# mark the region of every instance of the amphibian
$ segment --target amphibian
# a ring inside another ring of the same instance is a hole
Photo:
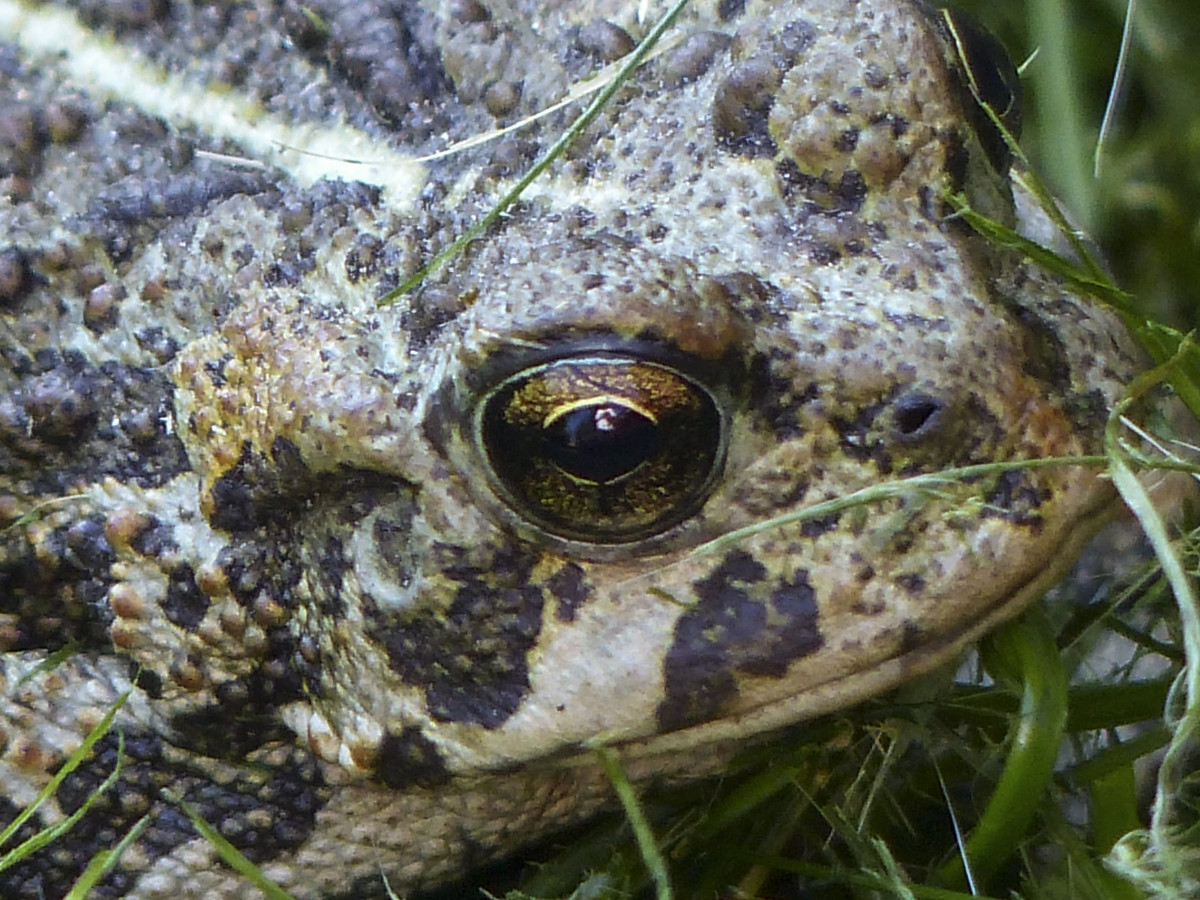
[[[148,899],[253,895],[160,791],[185,798],[295,897],[366,896],[429,885],[595,810],[611,792],[582,745],[601,738],[620,752],[634,779],[714,770],[740,740],[857,702],[938,665],[1054,583],[1115,497],[1092,467],[1019,469],[813,516],[802,511],[891,479],[967,465],[1099,452],[1106,416],[1139,360],[1118,322],[1011,252],[992,246],[951,214],[951,193],[1002,223],[1020,225],[1005,141],[977,103],[945,19],[910,0],[696,1],[585,133],[489,232],[390,306],[378,302],[473,223],[561,133],[579,105],[524,122],[618,62],[664,10],[661,2],[405,2],[102,0],[43,6],[0,0],[0,176],[0,648],[4,651],[0,820],[26,806],[120,695],[133,688],[112,730],[21,831],[24,836],[78,808],[125,755],[119,779],[68,834],[0,875],[4,898],[61,897],[90,860],[148,814],[148,827],[92,896]],[[972,35],[971,69],[988,102],[1015,124],[1016,74],[984,36]]]

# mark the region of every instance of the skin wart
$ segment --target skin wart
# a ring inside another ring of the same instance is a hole
[[[952,191],[993,218],[1018,226],[1005,148],[974,102],[941,17],[906,0],[697,3],[579,140],[485,237],[392,306],[376,303],[477,219],[560,134],[571,113],[559,112],[448,157],[418,161],[452,143],[519,122],[627,52],[647,29],[631,3],[434,3],[82,4],[70,9],[2,1],[0,333],[0,819],[12,819],[124,692],[122,775],[67,837],[0,874],[3,897],[62,897],[92,857],[148,813],[150,826],[92,895],[115,899],[253,895],[159,794],[164,787],[191,801],[229,840],[295,897],[367,896],[428,886],[596,811],[611,791],[580,746],[603,735],[639,783],[716,772],[739,742],[866,698],[940,664],[1052,585],[1114,500],[1094,469],[1031,468],[814,518],[799,511],[886,480],[966,465],[1100,452],[1106,415],[1140,359],[1118,322],[1013,254],[989,245],[947,214]],[[68,816],[113,769],[118,737],[112,731],[33,819],[40,826]]]

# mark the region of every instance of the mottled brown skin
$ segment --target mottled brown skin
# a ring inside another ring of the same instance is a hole
[[[166,786],[187,799],[297,898],[379,894],[384,871],[397,892],[436,883],[598,808],[609,790],[580,745],[599,737],[618,747],[636,780],[714,770],[738,741],[859,701],[938,665],[1052,584],[1114,499],[1095,469],[1023,470],[814,517],[802,510],[889,479],[977,463],[1098,452],[1106,415],[1138,359],[1116,320],[948,216],[950,191],[1001,221],[1016,222],[1004,146],[975,105],[940,18],[908,0],[697,3],[585,135],[482,240],[391,307],[375,303],[476,219],[564,128],[566,111],[424,166],[408,159],[514,122],[554,101],[645,33],[630,3],[307,3],[216,4],[85,2],[72,13],[0,3],[0,169],[8,197],[0,206],[0,648],[4,650],[0,729],[0,819],[26,804],[139,672],[120,722],[127,757],[119,782],[67,837],[0,876],[4,898],[61,897],[89,860],[148,812],[152,824],[93,896],[109,898],[252,896],[158,792]],[[68,814],[112,771],[118,738],[112,732],[25,830]],[[80,33],[58,54],[31,35]],[[33,667],[68,646],[57,667]],[[520,396],[520,415],[496,397]]]

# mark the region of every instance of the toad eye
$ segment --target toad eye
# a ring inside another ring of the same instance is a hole
[[[516,513],[549,532],[565,538],[596,543],[625,543],[658,534],[698,511],[721,468],[724,449],[724,427],[717,402],[702,385],[674,369],[647,360],[591,355],[558,360],[518,372],[486,395],[478,413],[477,434],[497,491]]]

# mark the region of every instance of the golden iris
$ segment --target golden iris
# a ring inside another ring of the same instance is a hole
[[[723,446],[722,418],[716,400],[699,383],[669,367],[641,359],[591,355],[558,360],[522,371],[505,380],[483,400],[478,426],[480,441],[501,495],[518,514],[552,533],[571,539],[599,543],[622,543],[646,538],[670,528],[698,510],[720,469]]]

